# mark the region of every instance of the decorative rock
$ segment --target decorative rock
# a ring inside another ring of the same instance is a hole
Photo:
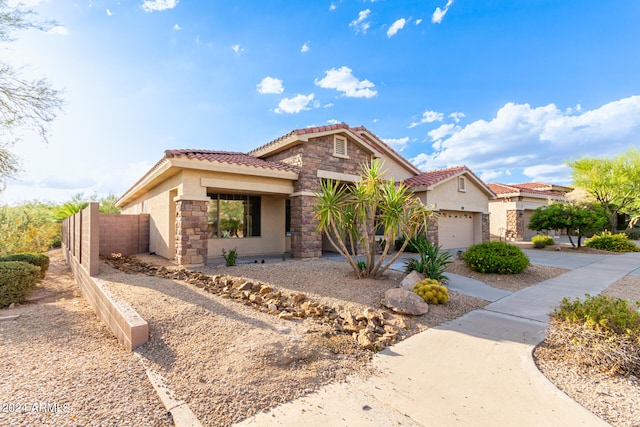
[[[414,292],[399,288],[394,288],[386,291],[382,303],[385,306],[396,312],[403,314],[418,315],[422,315],[428,312],[429,308],[427,303],[418,295]]]
[[[400,284],[400,287],[407,290],[412,291],[415,285],[425,279],[424,275],[414,270],[405,277]]]

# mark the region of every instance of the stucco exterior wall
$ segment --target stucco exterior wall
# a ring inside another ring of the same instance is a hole
[[[487,194],[475,185],[470,179],[466,178],[466,192],[458,191],[458,178],[454,178],[435,186],[434,190],[421,194],[421,198],[425,204],[434,206],[436,210],[449,210],[471,212],[489,213],[488,206],[488,198]]]
[[[512,199],[499,198],[489,202],[489,209],[491,216],[490,227],[491,239],[505,239],[505,236],[518,240],[529,239],[537,233],[528,229],[527,226],[531,215],[534,210],[540,207],[549,205],[551,201],[547,199],[527,197],[515,197]]]

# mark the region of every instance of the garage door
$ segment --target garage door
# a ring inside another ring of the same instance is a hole
[[[438,231],[439,243],[443,249],[464,248],[471,246],[474,242],[474,223],[473,214],[460,211],[441,211],[438,220]]]

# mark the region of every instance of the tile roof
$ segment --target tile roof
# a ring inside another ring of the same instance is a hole
[[[405,180],[404,183],[410,186],[421,186],[419,185],[431,186],[466,171],[471,172],[466,166],[455,166],[450,168],[428,171]]]
[[[184,157],[190,159],[194,159],[206,161],[231,164],[245,166],[251,166],[259,168],[298,172],[298,169],[293,166],[281,163],[263,160],[247,154],[239,152],[233,152],[209,150],[180,149],[176,150],[165,150],[165,158],[171,158]]]
[[[554,197],[563,198],[563,193],[551,190],[552,186],[550,184],[536,183],[512,184],[508,185],[496,183],[492,183],[487,186],[497,195],[524,195]]]

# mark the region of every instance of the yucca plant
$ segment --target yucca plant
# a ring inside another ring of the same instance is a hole
[[[442,251],[442,247],[433,243],[426,239],[416,239],[415,244],[420,258],[415,258],[405,261],[405,268],[406,272],[416,271],[423,274],[429,278],[439,281],[445,281],[449,279],[444,273],[447,265],[452,263],[451,254],[446,251]]]
[[[399,235],[416,235],[419,230],[425,229],[433,216],[433,211],[412,194],[408,186],[383,178],[385,173],[379,160],[374,160],[369,164],[363,165],[359,181],[350,186],[331,180],[322,181],[320,190],[316,194],[315,216],[318,222],[317,231],[325,233],[328,240],[332,245],[348,262],[358,277],[378,277],[394,262],[398,259],[406,247],[406,240],[389,262],[383,264],[391,246]],[[384,245],[381,254],[377,257],[376,228],[382,229]],[[365,257],[365,268],[361,270],[357,258],[359,250]]]

